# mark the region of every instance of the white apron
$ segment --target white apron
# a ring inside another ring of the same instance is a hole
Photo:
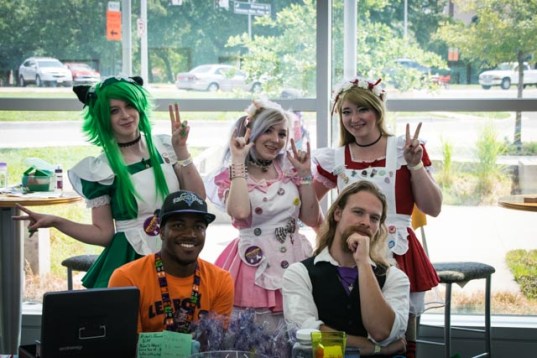
[[[290,264],[304,259],[310,256],[312,252],[311,246],[306,237],[298,232],[298,218],[301,204],[298,187],[289,179],[287,182],[278,181],[269,186],[265,192],[256,188],[249,192],[252,214],[252,219],[251,227],[240,229],[239,234],[238,253],[243,263],[249,266],[257,267],[255,275],[255,283],[261,287],[271,290],[280,289],[283,273]]]
[[[133,185],[140,197],[136,197],[138,212],[138,218],[129,220],[115,220],[116,232],[124,232],[128,242],[139,255],[146,255],[157,252],[161,249],[160,229],[158,223],[158,218],[155,214],[156,209],[160,209],[163,203],[162,197],[157,196],[156,189],[156,184],[153,169],[150,167],[131,175]],[[170,193],[179,190],[179,183],[176,174],[169,157],[162,146],[160,140],[155,140],[154,143],[163,160],[161,165],[168,187]]]
[[[345,146],[336,148],[334,156],[335,158],[334,174],[337,175],[337,186],[339,191],[351,183],[361,180],[366,180],[375,183],[381,190],[385,194],[387,203],[387,214],[386,225],[388,229],[388,247],[390,251],[398,255],[402,255],[406,253],[408,249],[408,233],[407,229],[411,224],[411,215],[396,214],[395,192],[397,163],[397,137],[393,136],[387,137],[386,162],[386,167],[371,167],[364,169],[348,169],[345,165]]]

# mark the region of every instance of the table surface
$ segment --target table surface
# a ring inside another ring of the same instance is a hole
[[[537,211],[537,194],[522,194],[518,195],[513,195],[507,196],[500,198],[498,202],[500,206],[512,209],[527,211]],[[525,200],[529,199],[534,202],[525,202]]]
[[[60,196],[54,197],[56,196],[46,197],[44,193],[40,193],[39,196],[32,196],[32,194],[24,195],[20,196],[16,195],[4,194],[0,194],[0,207],[14,207],[18,204],[25,206],[35,206],[54,205],[59,204],[70,203],[82,200],[82,199],[77,193],[73,192],[64,192]]]

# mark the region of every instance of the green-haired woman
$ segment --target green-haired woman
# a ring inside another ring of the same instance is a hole
[[[149,117],[152,107],[149,94],[142,86],[144,81],[139,77],[118,77],[108,78],[92,86],[77,86],[73,89],[84,106],[83,114],[84,120],[83,129],[91,143],[103,148],[101,156],[85,158],[67,172],[74,190],[86,199],[87,204],[92,210],[92,224],[84,224],[71,221],[61,217],[36,213],[23,207],[19,208],[28,215],[14,217],[18,220],[29,220],[29,230],[53,227],[82,242],[106,247],[82,280],[84,287],[107,287],[110,275],[118,267],[142,256],[160,250],[161,243],[156,213],[168,193],[182,189],[193,191],[205,198],[204,184],[190,156],[187,145],[189,127],[186,121],[181,122],[177,104],[169,107],[172,135],[152,135]]]

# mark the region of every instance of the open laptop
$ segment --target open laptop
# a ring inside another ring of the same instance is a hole
[[[110,288],[52,292],[45,293],[43,300],[43,307],[41,331],[41,341],[37,346],[36,357],[47,358],[74,357],[127,357],[131,358],[136,356],[137,336],[137,324],[140,294],[137,287],[120,287],[118,288]]]

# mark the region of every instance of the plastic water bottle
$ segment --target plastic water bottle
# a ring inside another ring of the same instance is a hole
[[[311,335],[312,332],[319,332],[319,330],[313,329],[299,329],[296,333],[296,338],[297,340],[293,346],[292,351],[292,358],[312,358],[313,356],[312,338]]]
[[[0,191],[5,190],[7,190],[8,184],[8,180],[7,163],[3,162],[0,162]]]
[[[61,192],[62,190],[63,192],[63,171],[61,166],[59,165],[58,165],[55,170],[56,186],[56,190]]]

